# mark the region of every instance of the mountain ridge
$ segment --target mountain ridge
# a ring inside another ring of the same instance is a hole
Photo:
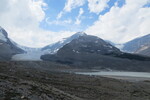
[[[16,54],[22,53],[25,51],[21,49],[14,45],[8,37],[8,35],[6,31],[1,27],[0,28],[0,60],[11,60],[11,57]]]

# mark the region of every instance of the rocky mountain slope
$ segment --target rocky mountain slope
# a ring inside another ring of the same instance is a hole
[[[2,28],[0,26],[0,60],[10,60],[12,56],[16,54],[23,53],[24,51],[13,44],[8,37],[8,35],[6,31]]]
[[[127,52],[140,54],[148,56],[150,56],[150,34],[147,35],[139,38],[137,38],[124,44],[124,46],[122,50]]]
[[[143,46],[143,47],[136,51],[136,52],[134,53],[139,54],[147,56],[150,56],[150,46]]]
[[[118,49],[107,42],[95,36],[85,35],[83,36],[78,37],[80,38],[75,39],[58,50],[57,54],[50,54],[41,56],[41,59],[49,61],[52,61],[64,64],[67,64],[76,67],[99,69],[108,69],[119,70],[138,71],[150,70],[149,66],[150,62],[150,58],[148,57],[141,56],[122,52]]]

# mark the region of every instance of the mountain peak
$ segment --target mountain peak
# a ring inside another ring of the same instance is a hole
[[[65,45],[61,48],[59,49],[57,54],[60,55],[58,54],[62,55],[60,54],[74,53],[72,54],[77,53],[84,53],[89,54],[87,53],[102,54],[102,55],[109,54],[119,54],[121,53],[120,50],[110,44],[106,42],[100,38],[95,36],[89,35],[85,35],[87,36],[82,36],[78,38],[73,40],[69,43]],[[65,56],[64,54],[63,56]]]
[[[3,42],[7,42],[7,33],[0,25],[0,40],[5,41]]]
[[[71,40],[79,38],[81,36],[86,36],[88,35],[84,32],[78,32],[74,34],[70,37],[67,38],[70,38]]]
[[[88,35],[84,32],[83,31],[75,33],[75,35],[80,35],[81,36]]]

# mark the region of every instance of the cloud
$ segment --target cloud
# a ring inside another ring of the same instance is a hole
[[[71,19],[63,20],[58,20],[50,21],[50,18],[48,18],[50,17],[46,18],[46,22],[50,25],[59,25],[64,26],[68,24],[71,24],[72,22],[72,20]]]
[[[57,16],[57,20],[59,20],[65,12],[63,11],[61,11]]]
[[[79,13],[79,15],[77,16],[75,24],[79,25],[81,22],[80,17],[81,19],[81,17],[84,12],[83,8],[80,8]]]
[[[86,1],[87,0],[67,0],[67,3],[66,1],[65,6],[63,10],[58,14],[57,19],[60,19],[64,13],[65,14],[67,12],[71,12],[71,10],[84,5]]]
[[[148,7],[143,7],[144,5],[148,3],[149,0],[126,0],[126,4],[121,7],[117,7],[119,6],[115,5],[111,8],[109,12],[103,15],[100,15],[98,20],[91,26],[85,31],[88,33],[94,35],[96,35],[104,39],[113,41],[114,42],[119,43],[123,43],[140,36],[142,36],[150,33],[150,27],[149,29],[150,23],[150,8]]]
[[[16,42],[22,45],[32,47],[41,47],[49,44],[59,40],[60,38],[69,36],[69,35],[73,34],[72,32],[68,31],[57,32],[47,31],[45,30],[40,28],[40,22],[44,20],[45,18],[45,8],[47,8],[47,4],[43,1],[45,0],[0,0],[0,26],[2,26],[8,33],[10,38]]]
[[[102,11],[108,7],[109,7],[107,3],[111,0],[88,0],[88,7],[91,13],[92,12],[98,14]]]
[[[82,6],[85,2],[85,0],[67,0],[67,3],[65,4],[64,11],[69,12],[73,9],[77,7],[78,7]]]
[[[81,26],[77,24],[81,23],[82,14],[85,12],[82,8],[80,8],[79,13],[75,21],[76,21],[74,25],[72,19],[60,20],[52,20],[51,22],[49,18],[47,18],[47,22],[52,25],[54,24],[57,25],[63,25],[67,24],[67,28],[71,31],[66,31],[54,32],[49,30],[45,30],[41,28],[40,27],[40,23],[44,20],[46,19],[45,9],[47,8],[47,4],[42,0],[0,0],[0,26],[1,26],[6,29],[9,35],[9,37],[18,43],[25,46],[36,47],[41,47],[57,41],[62,38],[67,37],[75,33],[75,31],[83,30]],[[149,34],[150,32],[150,8],[147,6],[143,6],[145,5],[149,2],[150,2],[149,0],[126,0],[126,3],[121,7],[117,7],[117,3],[112,7],[111,7],[109,12],[105,13],[104,15],[100,15],[98,20],[94,22],[94,24],[93,25],[88,27],[85,31],[89,34],[95,35],[107,40],[110,40],[117,43],[122,43],[143,35]],[[81,6],[84,5],[87,0],[67,0],[67,1],[61,15],[60,16],[67,12],[69,12],[76,8]],[[102,10],[97,10],[99,6],[95,5],[95,11],[91,8],[90,12],[98,13],[102,11]],[[104,10],[106,6],[102,6],[103,10]],[[101,0],[102,3],[106,0]],[[95,2],[94,0],[91,1]],[[105,4],[107,5],[106,1]]]

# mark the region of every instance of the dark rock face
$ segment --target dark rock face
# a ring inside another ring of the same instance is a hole
[[[58,55],[69,53],[69,52],[77,54],[78,53],[89,53],[100,54],[104,55],[105,54],[112,54],[112,53],[116,54],[121,53],[120,50],[110,44],[99,38],[95,36],[85,35],[87,36],[81,36],[77,39],[75,39],[68,44],[63,47],[58,51]]]
[[[13,44],[8,37],[7,33],[4,29],[0,28],[1,35],[5,36],[3,37],[1,37],[0,42],[0,60],[10,60],[12,56],[12,55],[20,53],[21,53],[25,52],[23,50],[19,48],[14,45]]]
[[[57,54],[51,55],[45,55],[41,56],[41,59],[49,61],[52,61],[64,64],[66,64],[82,68],[86,68],[103,69],[112,69],[119,70],[138,71],[143,71],[147,69],[150,70],[150,68],[148,67],[150,63],[150,58],[132,54],[126,53],[121,52],[120,50],[110,44],[99,38],[94,36],[87,35],[85,36],[81,36],[77,39],[75,39],[58,50]]]
[[[142,54],[142,51],[145,50],[145,47],[150,47],[150,34],[147,35],[139,38],[137,38],[135,39],[126,43],[123,48],[123,52],[124,51],[132,53],[137,53]]]

